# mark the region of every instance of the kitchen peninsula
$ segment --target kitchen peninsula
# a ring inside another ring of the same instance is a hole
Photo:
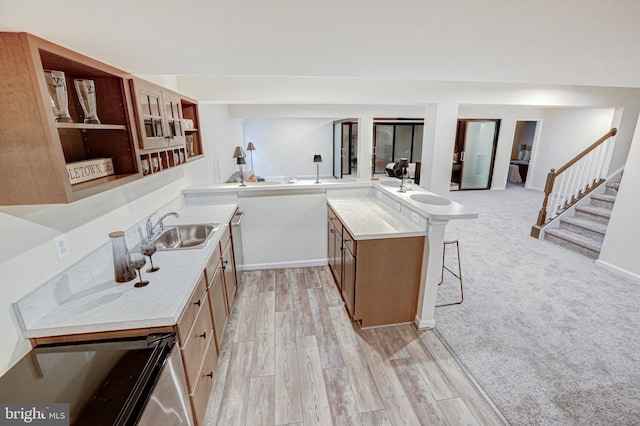
[[[418,271],[415,284],[416,304],[404,302],[411,312],[410,320],[400,315],[403,320],[387,322],[371,321],[369,325],[414,321],[418,328],[431,328],[435,325],[434,318],[435,301],[442,262],[444,230],[449,220],[476,218],[478,213],[414,185],[407,193],[397,192],[400,183],[397,179],[369,180],[347,179],[343,180],[331,179],[318,184],[311,180],[300,180],[294,183],[284,182],[267,182],[249,183],[243,187],[233,183],[192,186],[183,190],[186,205],[210,205],[222,202],[236,202],[245,215],[242,226],[242,236],[244,251],[244,264],[238,267],[244,270],[312,266],[331,264],[330,231],[327,218],[327,206],[334,212],[354,240],[390,240],[409,237],[423,238],[418,242],[412,239],[413,252],[420,253],[419,264],[410,266]],[[389,274],[398,271],[394,264],[385,264]],[[345,291],[334,270],[338,287],[345,298]]]

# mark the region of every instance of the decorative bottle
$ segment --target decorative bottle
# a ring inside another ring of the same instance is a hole
[[[127,247],[123,231],[117,231],[109,234],[112,243],[114,270],[114,278],[116,282],[127,282],[133,280],[136,276],[135,270],[131,265],[130,255]]]

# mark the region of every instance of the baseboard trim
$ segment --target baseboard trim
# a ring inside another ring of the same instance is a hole
[[[428,320],[422,320],[417,314],[414,321],[414,322],[418,329],[419,330],[430,329],[435,328],[435,321],[434,319]]]
[[[238,271],[249,271],[256,270],[277,269],[300,268],[307,267],[324,266],[328,265],[328,259],[317,259],[298,261],[278,262],[255,264],[249,264],[239,265],[237,268]]]
[[[640,275],[633,273],[623,269],[603,260],[597,259],[595,262],[598,266],[611,271],[626,278],[628,278],[639,283],[640,283]]]

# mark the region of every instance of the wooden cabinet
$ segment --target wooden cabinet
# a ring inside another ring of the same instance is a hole
[[[329,208],[328,213],[328,262],[331,271],[337,284],[339,290],[342,291],[342,226],[333,211]]]
[[[0,74],[2,78],[0,126],[0,176],[5,188],[0,194],[0,205],[15,205],[69,203],[119,186],[148,175],[177,166],[203,155],[200,133],[197,101],[132,76],[125,72],[29,34],[0,32]],[[94,96],[90,101],[81,96],[77,87],[83,81],[90,82]],[[85,116],[83,105],[92,105],[97,117]],[[186,130],[184,118],[190,123]]]
[[[184,120],[185,142],[185,149],[188,160],[196,158],[203,155],[201,138],[199,126],[200,125],[198,103],[194,100],[182,95],[181,100],[182,115]]]
[[[335,265],[340,268],[333,275],[341,277],[339,288],[348,311],[354,321],[360,321],[362,326],[376,326],[412,322],[415,318],[419,293],[424,242],[425,237],[409,237],[355,240],[335,213],[329,206],[328,211],[329,224],[335,227],[336,231],[332,234],[330,225],[329,236],[340,234],[339,249],[340,262],[335,261]],[[331,246],[328,253],[331,259]]]
[[[194,418],[197,424],[203,424],[206,407],[202,408],[201,398],[200,394],[206,389],[210,391],[213,385],[213,377],[215,366],[211,368],[212,357],[217,361],[217,351],[215,347],[215,340],[210,308],[207,295],[207,284],[206,275],[203,271],[197,284],[175,327],[181,352]]]
[[[228,313],[226,291],[224,283],[224,278],[221,266],[221,262],[219,258],[217,261],[217,266],[209,283],[209,291],[208,295],[212,316],[217,349],[220,350],[222,340],[229,312]]]
[[[139,150],[140,167],[143,175],[154,174],[170,168],[185,164],[189,159],[201,154],[202,150],[198,130],[194,127],[186,130],[183,114],[187,114],[189,122],[194,126],[199,122],[197,102],[174,92],[138,78],[131,78],[131,86],[135,99],[138,135],[140,143]],[[187,135],[190,143],[186,145]]]
[[[171,146],[179,146],[184,145],[184,131],[182,121],[182,110],[180,100],[180,95],[154,84],[138,78],[132,78],[131,83],[136,103],[137,120],[140,133],[140,149],[165,148]]]
[[[342,296],[348,310],[352,317],[355,315],[355,289],[356,267],[356,261],[355,250],[353,240],[349,233],[345,230],[343,235],[341,251],[342,251]],[[348,241],[353,244],[347,244]]]
[[[125,72],[26,33],[0,33],[0,74],[2,78],[0,126],[0,138],[2,145],[0,152],[0,175],[4,188],[0,193],[0,205],[69,203],[140,178],[137,153],[137,134],[133,126],[133,103]],[[72,185],[66,164],[108,158],[112,163],[112,169],[102,168],[111,174]],[[95,108],[99,123],[87,122],[74,83],[78,80],[92,80],[95,91]],[[68,106],[68,116],[55,118],[49,86]],[[47,71],[63,72],[64,80],[56,77],[55,82]]]
[[[224,242],[224,237],[220,244],[225,246],[222,250],[222,268],[224,272],[224,280],[227,297],[227,303],[229,312],[231,311],[237,290],[237,280],[232,241],[228,232],[224,233],[228,236]]]

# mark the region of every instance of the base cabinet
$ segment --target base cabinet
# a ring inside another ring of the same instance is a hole
[[[223,343],[224,332],[228,316],[232,308],[237,287],[232,243],[229,224],[227,223],[225,231],[219,243],[215,248],[208,262],[197,286],[176,327],[182,351],[182,356],[195,423],[199,425],[205,424],[205,416],[211,390],[213,386],[218,355]]]
[[[335,260],[332,270],[346,307],[353,320],[358,321],[365,327],[412,322],[415,318],[419,293],[424,245],[425,237],[409,237],[355,240],[333,210],[328,206],[329,234],[329,243],[336,234],[340,236],[338,252],[339,260]],[[330,266],[332,252],[329,245]],[[331,233],[332,225],[335,232]]]

